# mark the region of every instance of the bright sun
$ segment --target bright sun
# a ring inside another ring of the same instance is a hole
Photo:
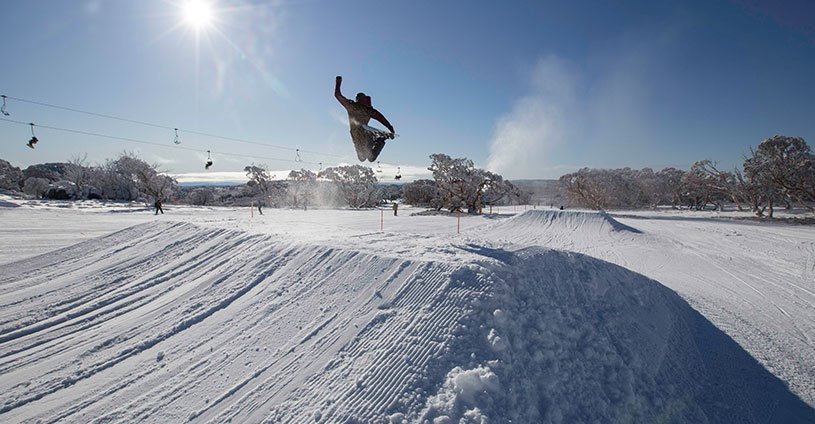
[[[183,14],[185,22],[197,29],[201,29],[208,26],[212,23],[213,17],[212,9],[208,3],[203,0],[187,0],[183,7]]]

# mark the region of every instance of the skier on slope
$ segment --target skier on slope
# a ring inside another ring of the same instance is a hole
[[[371,97],[361,92],[356,94],[356,102],[343,96],[341,92],[342,76],[336,76],[335,96],[348,113],[351,135],[359,160],[374,162],[379,155],[385,144],[384,140],[393,138],[395,131],[393,127],[384,116],[371,105]],[[391,133],[380,131],[367,125],[370,119],[375,119],[384,125]]]

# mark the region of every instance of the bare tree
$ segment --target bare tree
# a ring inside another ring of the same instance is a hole
[[[422,179],[403,185],[403,193],[406,203],[416,206],[426,207],[431,206],[432,200],[438,196],[437,189],[434,181]]]
[[[214,202],[215,196],[212,189],[207,187],[201,187],[194,190],[187,196],[187,200],[190,204],[202,206],[205,206]]]

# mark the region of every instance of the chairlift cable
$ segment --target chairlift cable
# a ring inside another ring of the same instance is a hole
[[[286,150],[296,150],[295,148],[267,143],[225,136],[209,133],[167,126],[140,120],[130,119],[112,115],[88,111],[71,107],[63,106],[5,95],[1,95],[5,104],[5,98],[31,104],[83,114],[109,119],[162,129],[179,131],[192,134],[232,141]],[[301,148],[300,152],[340,158],[344,156],[322,152],[302,150]],[[3,114],[8,116],[7,112],[3,108]]]
[[[36,127],[57,131],[90,136],[101,138],[149,145],[165,148],[169,148],[202,153],[207,151],[205,150],[192,148],[179,145],[169,145],[165,143],[154,142],[126,137],[103,134],[80,130],[52,126],[37,124]],[[293,162],[293,160],[274,157],[240,154],[225,152],[214,152],[223,156],[228,156],[252,159],[262,159],[283,162]],[[31,123],[0,117],[0,121],[8,122],[21,125],[29,125],[33,131],[34,123]],[[303,161],[302,163],[317,165],[320,162],[313,162]]]

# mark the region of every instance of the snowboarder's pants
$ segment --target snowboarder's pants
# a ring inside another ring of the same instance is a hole
[[[361,162],[367,160],[371,162],[375,162],[384,147],[386,138],[379,134],[374,134],[365,130],[362,128],[355,128],[351,130],[351,134],[358,157]]]

